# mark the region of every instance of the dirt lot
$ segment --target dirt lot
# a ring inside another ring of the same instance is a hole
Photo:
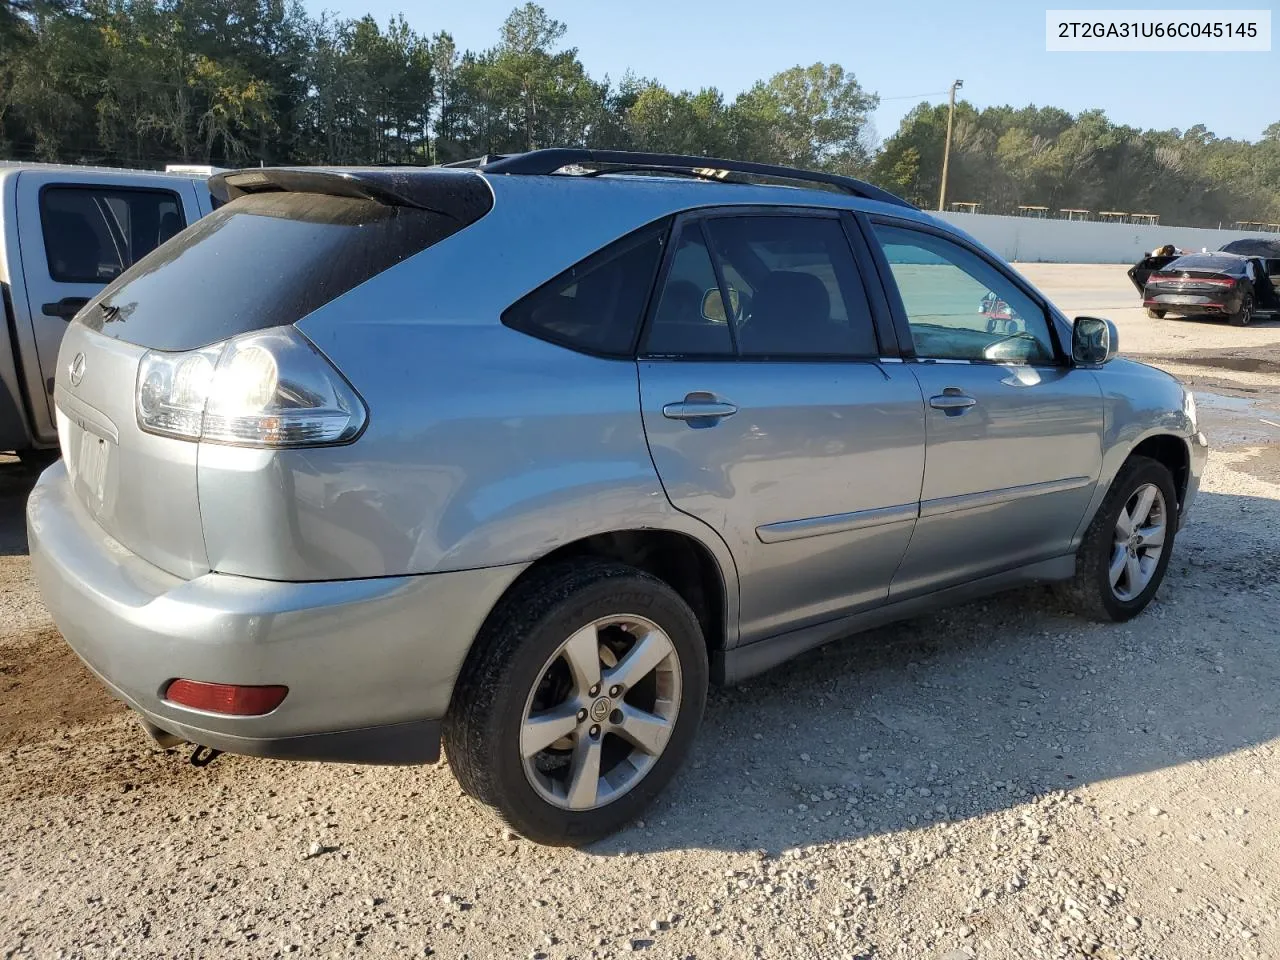
[[[1108,314],[1120,323],[1124,352],[1152,359],[1194,383],[1214,450],[1193,521],[1179,538],[1167,581],[1154,607],[1127,626],[1095,626],[1052,607],[1039,589],[965,607],[827,647],[736,690],[715,691],[693,761],[651,813],[619,836],[586,851],[546,850],[503,835],[461,794],[446,767],[397,769],[293,765],[225,756],[203,771],[152,745],[62,646],[32,586],[20,514],[26,485],[11,464],[0,471],[0,956],[268,956],[609,957],[640,951],[649,957],[906,958],[1270,958],[1280,949],[1280,479],[1280,322],[1243,329],[1144,317],[1121,267],[1030,266],[1025,271],[1073,314]]]

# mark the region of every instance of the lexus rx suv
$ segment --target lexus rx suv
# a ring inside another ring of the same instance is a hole
[[[1207,452],[1191,396],[1166,373],[1116,357],[1116,329],[1103,318],[1068,319],[990,250],[894,196],[850,178],[725,160],[562,149],[483,159],[450,169],[252,169],[215,176],[211,188],[226,203],[124,272],[77,314],[60,347],[54,397],[62,459],[43,473],[27,505],[32,562],[47,604],[65,639],[161,744],[194,743],[197,763],[224,751],[276,758],[402,764],[448,760],[462,786],[529,839],[583,844],[625,825],[669,781],[690,749],[711,683],[733,683],[819,644],[922,611],[1032,582],[1052,582],[1082,616],[1126,621],[1152,602],[1197,489]]]

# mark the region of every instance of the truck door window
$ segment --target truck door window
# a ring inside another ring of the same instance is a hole
[[[50,276],[56,282],[108,283],[138,260],[183,229],[186,224],[180,200],[176,193],[165,190],[110,188],[68,185],[46,187],[40,195],[40,212],[45,249]]]

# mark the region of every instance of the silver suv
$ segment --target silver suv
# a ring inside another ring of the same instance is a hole
[[[1190,395],[1169,375],[1114,357],[1117,335],[1108,320],[1067,318],[996,256],[959,232],[871,185],[831,175],[702,158],[554,149],[477,161],[462,169],[247,169],[211,181],[229,202],[126,271],[77,315],[61,347],[55,394],[62,461],[43,474],[27,507],[33,564],[49,608],[68,642],[161,743],[193,742],[198,763],[221,751],[284,758],[381,763],[432,763],[443,745],[460,784],[525,836],[547,843],[583,843],[624,825],[665,785],[689,751],[711,682],[733,683],[821,643],[938,606],[1033,582],[1056,582],[1079,613],[1111,621],[1134,617],[1153,599],[1199,482],[1207,451]]]

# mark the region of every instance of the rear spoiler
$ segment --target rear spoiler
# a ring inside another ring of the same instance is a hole
[[[490,187],[483,178],[472,173],[419,168],[399,169],[330,169],[282,168],[254,168],[223,172],[208,179],[208,187],[213,196],[224,203],[249,194],[269,192],[300,192],[369,200],[388,206],[404,207],[437,213],[464,224],[473,222],[492,208],[493,199]]]

